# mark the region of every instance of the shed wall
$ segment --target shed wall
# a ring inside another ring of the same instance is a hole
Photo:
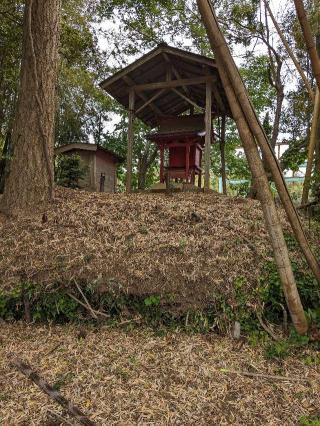
[[[100,183],[101,173],[105,174],[104,192],[115,192],[116,188],[116,170],[117,166],[114,160],[113,156],[102,150],[97,150],[96,155],[96,187],[98,192],[100,189]]]

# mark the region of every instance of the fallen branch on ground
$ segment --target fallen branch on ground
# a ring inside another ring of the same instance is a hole
[[[94,312],[94,314],[102,316],[108,319],[110,318],[110,315],[108,315],[100,311],[94,310],[92,307],[88,308],[90,307],[86,304],[82,302],[76,297],[72,294],[68,292],[67,295],[74,300],[79,304],[88,310],[91,314],[92,316]],[[96,319],[96,316],[93,317]]]
[[[262,317],[258,312],[256,314],[260,324],[263,329],[269,334],[272,339],[276,341],[280,341],[281,339],[281,338],[273,333],[267,325],[263,322]]]
[[[229,374],[233,374],[245,376],[253,378],[259,378],[271,380],[291,381],[300,382],[309,382],[309,379],[305,378],[292,377],[288,377],[276,375],[270,375],[255,373],[238,371],[225,369],[220,369],[220,372]]]
[[[62,406],[72,416],[76,419],[82,424],[86,426],[95,426],[97,425],[93,422],[77,407],[71,402],[64,397],[56,390],[36,373],[28,364],[17,358],[12,357],[10,360],[10,365],[16,368],[25,376],[32,381],[46,394],[52,399]]]

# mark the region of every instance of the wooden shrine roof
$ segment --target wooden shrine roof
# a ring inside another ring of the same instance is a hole
[[[210,58],[169,46],[161,43],[158,47],[146,54],[136,61],[100,83],[101,88],[103,89],[127,109],[129,108],[129,91],[136,85],[135,108],[136,116],[151,127],[157,126],[159,117],[168,116],[177,116],[189,110],[192,103],[204,109],[206,101],[206,90],[205,79],[212,81],[213,91],[212,113],[219,116],[225,114],[231,117],[230,109],[215,61]],[[171,86],[166,89],[162,83],[168,81],[168,69],[171,74]],[[186,85],[176,85],[174,80],[182,80]],[[143,104],[147,106],[142,109]]]

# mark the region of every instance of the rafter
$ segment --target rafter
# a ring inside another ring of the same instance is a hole
[[[127,83],[130,88],[132,88],[137,85],[136,84],[135,82],[131,77],[127,76],[123,76],[123,80]],[[149,103],[149,106],[156,114],[161,116],[164,115],[162,111],[155,105],[152,103],[153,102]],[[140,92],[138,92],[137,95],[138,96],[145,102],[148,102],[149,100],[149,98],[147,96]]]

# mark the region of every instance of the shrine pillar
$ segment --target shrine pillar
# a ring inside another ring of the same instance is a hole
[[[206,133],[205,138],[205,145],[204,160],[205,164],[204,171],[204,190],[207,191],[210,189],[210,180],[211,158],[211,150],[212,128],[212,82],[208,81],[206,84],[206,100],[205,123],[205,129]]]

